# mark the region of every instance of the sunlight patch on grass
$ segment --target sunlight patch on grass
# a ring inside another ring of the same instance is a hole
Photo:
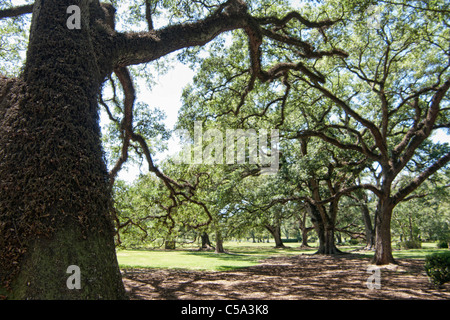
[[[296,255],[304,253],[313,253],[317,250],[315,248],[307,249],[299,249],[299,244],[290,244],[284,249],[275,249],[273,243],[255,243],[247,242],[243,243],[233,242],[226,242],[225,246],[227,253],[217,254],[213,252],[197,251],[193,248],[189,249],[165,250],[117,250],[117,255],[120,267],[123,268],[131,267],[183,269],[218,271],[230,270],[257,265],[264,259],[271,257],[291,255]]]
[[[257,265],[259,258],[258,256],[244,255],[218,254],[207,252],[183,251],[160,251],[120,250],[117,252],[120,268],[131,267],[160,268],[174,268],[196,270],[208,270],[212,271],[227,270]]]
[[[210,251],[198,251],[193,248],[188,249],[166,250],[117,250],[118,261],[121,268],[148,268],[179,269],[217,271],[231,270],[258,265],[260,261],[269,257],[273,258],[285,256],[292,256],[302,254],[314,254],[318,248],[300,249],[298,243],[290,243],[286,244],[287,248],[281,249],[275,249],[272,243],[255,243],[247,242],[243,243],[233,242],[226,242],[225,246],[227,253],[217,254]],[[394,259],[425,259],[426,255],[436,252],[448,251],[448,249],[438,249],[425,245],[423,249],[399,250],[393,250]],[[343,251],[350,252],[363,248],[360,246],[344,246],[338,248]],[[358,251],[362,258],[369,258],[373,256],[374,251]]]

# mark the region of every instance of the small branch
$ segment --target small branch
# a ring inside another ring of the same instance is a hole
[[[404,202],[408,201],[412,199],[416,199],[423,198],[429,195],[429,193],[426,193],[422,194],[413,195],[406,197],[401,201]]]
[[[154,9],[151,4],[151,0],[145,0],[145,15],[148,27],[148,30],[153,30],[154,28],[152,17],[152,12],[153,14]]]
[[[255,19],[262,25],[270,24],[275,25],[280,28],[284,27],[292,20],[297,20],[302,24],[310,28],[321,28],[328,27],[334,24],[340,20],[333,21],[328,19],[320,21],[311,21],[305,18],[299,13],[295,11],[292,11],[282,18],[281,19],[274,16]]]

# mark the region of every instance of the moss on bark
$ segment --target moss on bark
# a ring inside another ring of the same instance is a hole
[[[78,225],[69,225],[64,229],[57,230],[51,239],[45,238],[37,238],[30,244],[28,252],[22,259],[20,271],[11,286],[13,290],[7,293],[8,299],[111,299],[125,298],[125,292],[123,288],[120,272],[118,266],[111,234],[91,233],[86,238],[81,236],[83,232]],[[81,289],[68,289],[67,281],[71,274],[66,271],[71,264],[80,267]]]

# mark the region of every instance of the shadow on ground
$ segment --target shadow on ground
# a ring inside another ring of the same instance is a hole
[[[399,265],[395,266],[391,265],[380,269],[381,289],[368,289],[367,280],[373,273],[367,271],[369,264],[369,258],[356,254],[351,254],[336,256],[325,256],[305,254],[287,257],[280,257],[265,259],[259,265],[231,271],[197,271],[169,269],[130,269],[122,270],[124,282],[128,293],[131,299],[159,300],[234,299],[242,300],[247,299],[268,300],[329,299],[450,299],[450,285],[446,284],[442,289],[436,289],[430,285],[423,267],[423,260],[413,259],[398,259]]]

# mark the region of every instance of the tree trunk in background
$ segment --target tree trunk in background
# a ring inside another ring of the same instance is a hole
[[[378,265],[391,264],[389,263],[395,264],[396,262],[393,257],[392,253],[391,240],[391,221],[393,209],[393,206],[389,199],[385,199],[381,198],[378,205],[377,210],[376,218],[375,237],[375,246],[376,244],[375,254],[372,262]]]
[[[301,247],[309,247],[308,242],[308,235],[309,231],[310,231],[314,228],[303,228],[305,229],[301,229],[302,239]]]
[[[330,223],[329,221],[323,221],[322,217],[319,212],[319,210],[316,205],[308,204],[308,210],[311,216],[311,219],[313,223],[319,239],[319,248],[316,254],[322,254],[327,255],[338,254],[343,253],[336,247],[335,240],[335,234],[334,236],[335,228],[334,223]]]
[[[308,242],[308,235],[309,231],[313,230],[315,228],[310,227],[306,227],[306,217],[307,213],[305,209],[302,216],[302,218],[299,218],[299,228],[301,232],[302,240],[301,248],[304,248],[309,247]]]
[[[8,90],[0,103],[0,181],[0,292],[9,299],[121,299],[126,297],[115,252],[114,231],[111,217],[112,201],[108,175],[101,144],[97,98],[103,80],[102,63],[92,44],[92,34],[85,16],[93,18],[97,12],[89,12],[89,1],[73,0],[44,1],[36,0],[34,9],[26,64],[22,74]],[[66,12],[69,5],[78,5],[83,13],[81,29],[68,30],[66,23],[69,16]],[[79,266],[81,288],[71,288],[68,269],[72,265]]]
[[[316,254],[322,254],[327,255],[338,254],[343,253],[336,247],[335,240],[335,232],[334,228],[330,227],[328,227],[322,224],[318,224],[318,226],[316,230],[318,231],[319,243],[319,248]]]
[[[216,242],[215,253],[225,253],[225,251],[223,247],[223,240],[222,235],[220,231],[221,230],[216,230]]]
[[[165,249],[168,250],[175,250],[176,248],[176,241],[174,240],[166,239],[165,242]]]
[[[211,245],[211,243],[209,237],[209,235],[205,232],[204,231],[201,235],[201,238],[202,242],[200,250],[211,250],[215,248]]]
[[[270,233],[273,237],[275,242],[275,248],[285,248],[281,238],[281,230],[280,226],[277,226],[265,225],[265,227]]]
[[[374,249],[375,243],[375,236],[373,227],[368,206],[364,203],[362,203],[361,206],[362,219],[364,223],[365,229],[366,242],[366,246],[365,248],[366,250],[370,250]]]

